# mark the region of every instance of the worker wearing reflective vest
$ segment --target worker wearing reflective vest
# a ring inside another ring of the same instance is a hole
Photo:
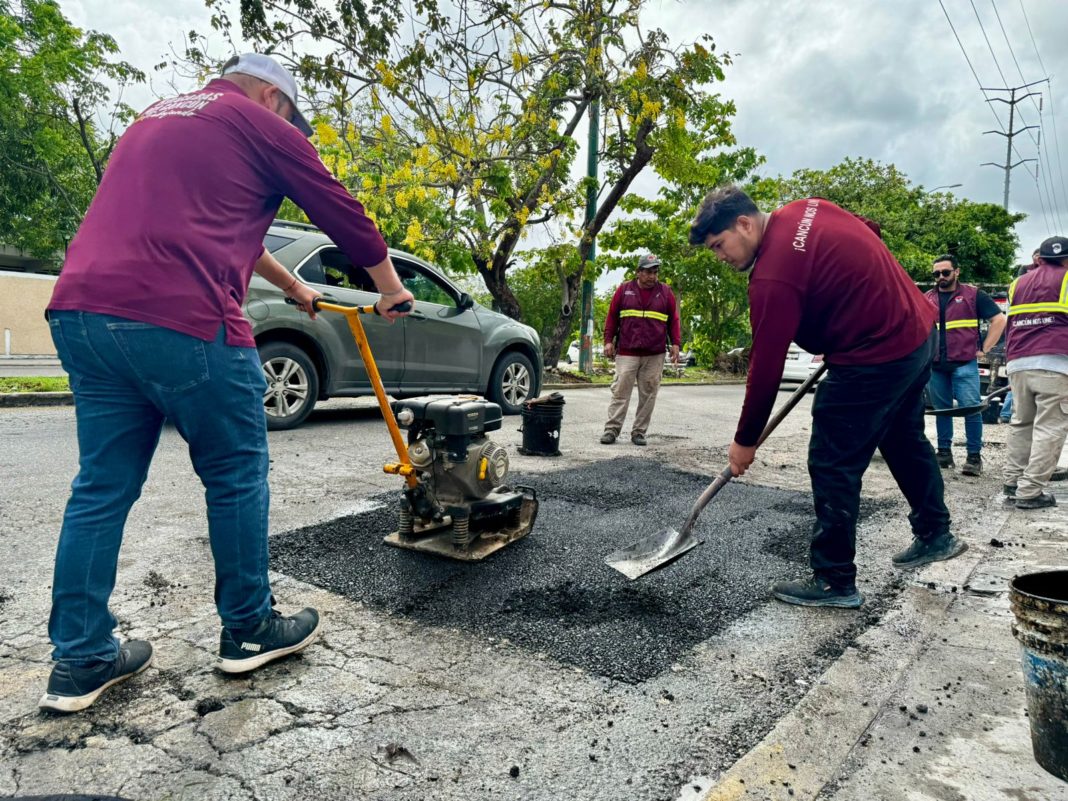
[[[601,439],[601,444],[613,444],[620,434],[627,412],[635,384],[638,388],[638,406],[631,427],[632,444],[646,446],[645,434],[651,418],[662,374],[668,342],[672,361],[677,363],[680,343],[680,326],[677,303],[672,291],[657,279],[661,261],[651,253],[639,258],[636,278],[621,285],[614,294],[605,323],[604,356],[617,361],[608,416]]]
[[[959,267],[953,255],[943,255],[934,262],[932,272],[937,287],[926,293],[926,297],[939,311],[938,329],[939,340],[928,388],[930,399],[935,408],[950,408],[955,400],[959,406],[974,406],[980,404],[980,388],[977,358],[986,355],[998,342],[1007,322],[1005,316],[987,294],[976,287],[959,281]],[[982,473],[982,444],[983,424],[981,412],[965,417],[967,458],[962,470],[963,475],[978,476]],[[952,453],[953,418],[939,415],[936,419],[937,443],[937,460],[941,468],[952,468],[954,464]],[[990,321],[985,341],[980,349],[980,319]]]
[[[1014,397],[1014,409],[1008,441],[1008,460],[1005,472],[1005,494],[1015,498],[1016,509],[1035,509],[1056,506],[1056,499],[1044,490],[1056,466],[1068,432],[1068,238],[1056,236],[1045,240],[1039,247],[1039,265],[1014,281],[1009,290],[1009,320],[1006,351],[1008,374]]]

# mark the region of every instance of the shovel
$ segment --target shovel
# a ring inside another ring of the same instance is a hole
[[[979,404],[964,406],[957,406],[940,409],[933,409],[925,411],[927,415],[939,417],[965,417],[973,414],[980,413],[987,409],[992,399],[1005,395],[1012,388],[1007,385],[982,397]]]
[[[695,503],[686,522],[680,531],[673,528],[663,529],[609,555],[605,560],[606,564],[633,580],[676,559],[701,543],[692,533],[695,522],[703,509],[711,500],[733,477],[729,465],[705,490]],[[798,403],[808,390],[812,388],[827,369],[827,363],[823,362],[795,391],[767,424],[757,443],[758,448]]]

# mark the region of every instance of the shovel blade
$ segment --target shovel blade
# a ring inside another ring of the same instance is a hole
[[[673,528],[665,528],[607,556],[605,563],[633,580],[676,559],[698,545],[700,541],[690,533],[683,534]]]
[[[965,417],[985,411],[989,406],[989,402],[985,402],[976,405],[951,407],[942,409],[935,409],[927,410],[926,414],[930,416],[941,417]]]

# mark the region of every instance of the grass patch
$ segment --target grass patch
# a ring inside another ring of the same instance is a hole
[[[0,393],[33,392],[70,392],[69,381],[66,376],[43,376],[39,377],[27,376],[18,376],[16,377],[0,377]]]

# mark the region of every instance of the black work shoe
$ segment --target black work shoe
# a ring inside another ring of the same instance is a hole
[[[600,443],[607,445],[614,444],[617,438],[617,434],[609,431],[605,431],[601,436]]]
[[[1068,480],[1068,468],[1060,468],[1055,470],[1051,475],[1049,481],[1063,481]]]
[[[631,438],[632,443],[637,446],[646,446],[647,442],[644,434],[640,433],[632,433]]]
[[[962,468],[962,475],[971,476],[980,476],[982,473],[982,458],[980,453],[967,454],[966,462]]]
[[[951,449],[938,449],[936,455],[936,459],[939,467],[945,469],[954,468],[954,462]]]
[[[967,549],[967,544],[950,533],[946,533],[926,541],[915,536],[911,545],[906,550],[896,554],[892,558],[893,564],[900,568],[912,568],[934,562],[947,560],[958,556]]]
[[[1055,497],[1048,493],[1041,493],[1040,495],[1030,498],[1016,498],[1015,505],[1017,509],[1023,509],[1027,510],[1038,509],[1053,507],[1057,505]]]
[[[1003,491],[1004,495],[1010,498],[1015,498],[1017,489],[1017,484],[1003,484]]]
[[[776,582],[772,585],[771,592],[777,600],[796,605],[822,607],[859,608],[863,601],[863,597],[854,586],[843,588],[836,587],[816,574],[806,580]]]
[[[118,656],[111,662],[101,662],[91,667],[81,667],[61,662],[55,664],[50,675],[46,692],[39,701],[39,707],[67,713],[81,711],[92,705],[107,688],[143,671],[151,664],[153,649],[149,642],[141,640],[132,640],[120,645]]]
[[[275,610],[251,632],[239,633],[223,628],[220,636],[219,667],[225,673],[241,673],[251,671],[279,658],[301,651],[316,639],[320,631],[320,621],[318,611],[309,607],[289,617],[283,616]]]

